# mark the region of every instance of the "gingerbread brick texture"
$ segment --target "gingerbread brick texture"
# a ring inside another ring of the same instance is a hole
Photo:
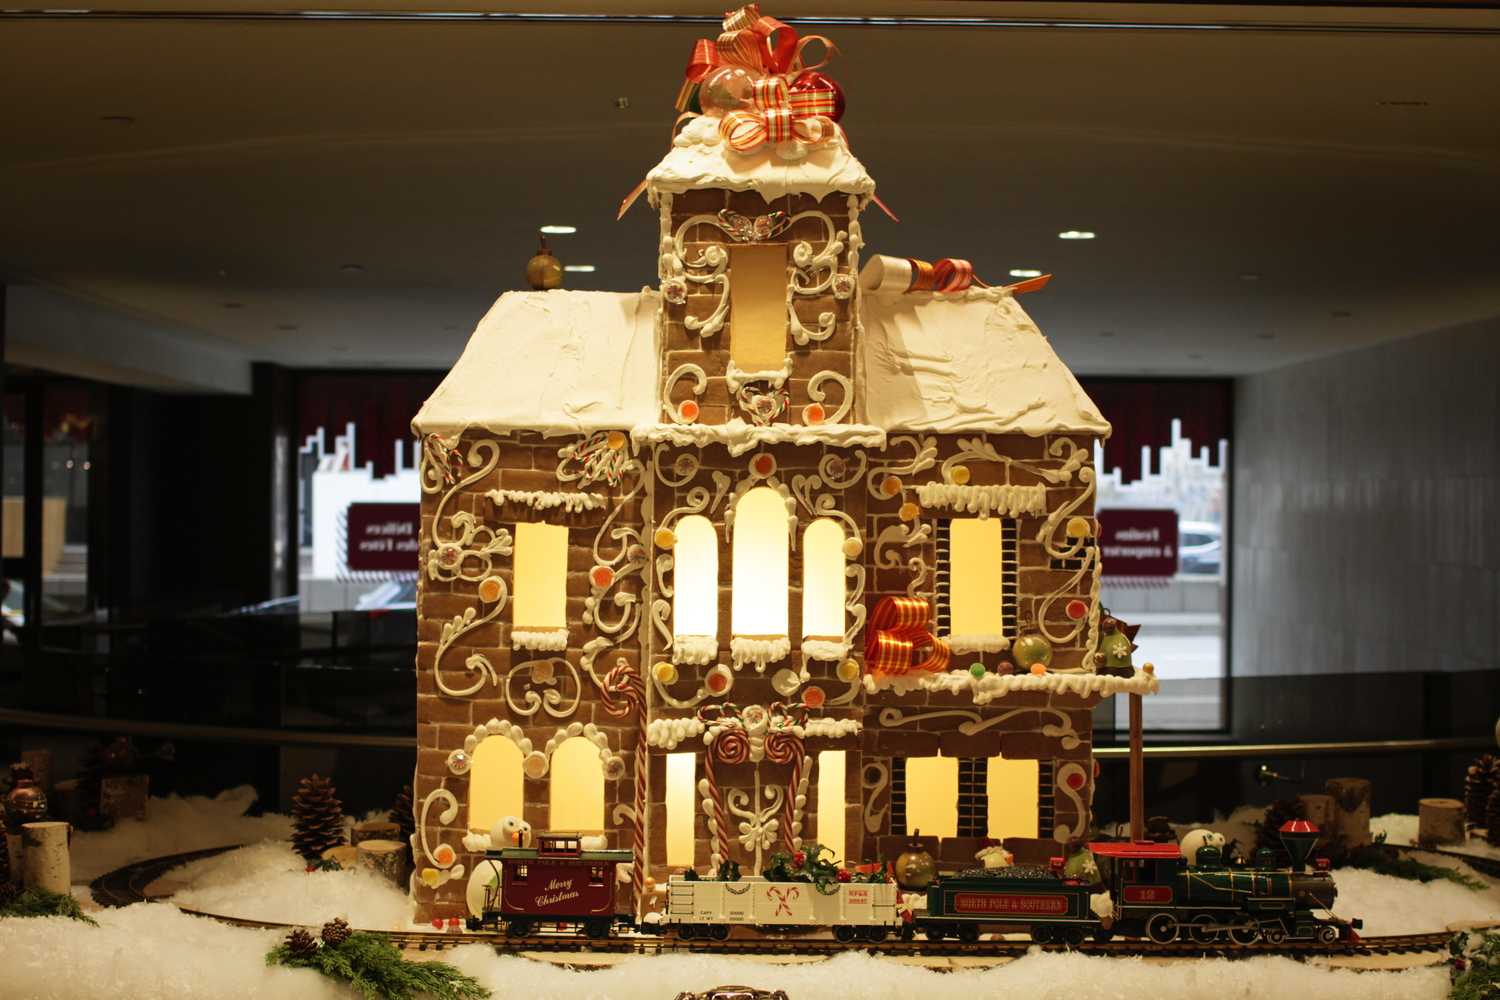
[[[988,760],[1035,761],[1035,826],[1005,839],[1018,861],[1043,861],[1089,827],[1093,777],[1091,711],[1103,696],[1155,691],[1155,677],[1096,673],[1099,621],[1093,449],[1109,428],[1007,289],[912,292],[861,279],[861,218],[874,185],[839,140],[783,165],[772,150],[742,156],[700,130],[651,172],[646,190],[660,220],[658,288],[630,294],[560,291],[505,294],[481,323],[462,358],[413,423],[424,444],[413,894],[419,921],[467,916],[467,881],[505,810],[541,832],[580,800],[595,803],[580,827],[637,858],[618,895],[622,910],[650,909],[652,881],[689,862],[705,875],[726,859],[758,872],[772,853],[824,841],[817,817],[842,816],[842,841],[828,845],[847,862],[897,856],[924,820],[908,810],[907,765],[921,757],[959,760],[959,832],[930,843],[939,862],[970,867],[985,835]],[[818,771],[826,752],[841,750],[842,776],[830,785]],[[819,789],[841,788],[842,803],[818,802]]]

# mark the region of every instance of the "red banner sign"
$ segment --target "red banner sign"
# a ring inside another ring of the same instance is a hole
[[[1069,908],[1068,897],[1057,895],[1035,895],[960,893],[953,897],[953,912],[958,913],[1010,915],[1039,915],[1058,916],[1067,915]]]
[[[1165,886],[1128,886],[1123,889],[1122,899],[1125,904],[1147,904],[1158,905],[1171,904],[1173,897],[1173,891],[1171,887]]]
[[[1169,509],[1143,509],[1109,508],[1098,512],[1102,575],[1106,577],[1171,577],[1177,573],[1179,565],[1177,511]]]
[[[418,553],[420,545],[420,503],[351,503],[347,510],[347,537],[346,560],[348,568],[353,571],[397,571],[416,572],[419,568]]]

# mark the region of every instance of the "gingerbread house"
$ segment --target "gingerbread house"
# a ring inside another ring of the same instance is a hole
[[[1102,696],[1155,691],[1156,678],[1139,670],[1101,669],[1092,454],[1110,428],[1016,300],[1017,290],[970,283],[962,262],[862,261],[861,215],[871,208],[875,185],[827,114],[784,141],[751,143],[726,114],[691,119],[643,187],[660,220],[658,288],[627,294],[557,290],[504,294],[480,323],[459,362],[412,423],[424,443],[413,893],[420,921],[466,915],[463,882],[505,814],[538,829],[582,829],[636,854],[631,883],[619,887],[622,908],[647,908],[650,884],[678,866],[709,872],[725,859],[757,871],[773,853],[820,841],[849,862],[896,856],[920,829],[938,862],[967,867],[990,837],[1024,860],[1043,861],[1090,825],[1092,712]]]

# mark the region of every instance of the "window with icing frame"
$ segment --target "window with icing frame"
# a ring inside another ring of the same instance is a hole
[[[523,522],[515,525],[513,564],[512,624],[516,630],[535,631],[549,631],[567,628],[567,569],[569,534],[567,527],[539,522]]]
[[[789,531],[786,502],[776,490],[762,486],[751,489],[736,503],[732,551],[732,630],[736,636],[787,637],[789,625]]]
[[[678,662],[707,663],[718,650],[717,637],[719,625],[719,543],[717,531],[709,518],[696,514],[682,517],[674,527],[675,541],[673,545],[673,597],[672,628],[674,640],[674,659]]]

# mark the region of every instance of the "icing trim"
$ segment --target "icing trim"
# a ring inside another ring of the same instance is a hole
[[[507,502],[520,503],[539,511],[555,507],[562,507],[569,513],[600,508],[605,505],[605,499],[598,494],[581,492],[571,493],[552,491],[522,491],[498,489],[489,491],[486,496],[498,505]]]
[[[821,639],[805,639],[800,646],[800,652],[805,659],[833,662],[841,661],[847,657],[850,647],[850,642],[838,642]]]
[[[791,647],[789,637],[784,635],[766,638],[754,638],[736,635],[731,638],[730,652],[735,669],[741,669],[746,663],[754,663],[758,672],[764,672],[767,664],[781,661],[789,655]]]
[[[736,457],[761,444],[791,443],[797,445],[822,444],[837,447],[852,447],[885,448],[886,432],[876,426],[857,424],[835,424],[827,423],[812,425],[775,424],[755,426],[736,417],[724,424],[708,425],[641,424],[632,429],[631,435],[637,446],[666,442],[678,447],[699,446],[716,443],[725,445],[732,457]]]
[[[981,520],[988,518],[992,511],[1008,517],[1046,514],[1046,485],[959,485],[942,482],[923,483],[915,487],[918,502],[925,507],[949,507],[955,510],[978,514]]]
[[[994,634],[949,635],[942,637],[953,653],[1001,652],[1010,649],[1011,640],[1003,635]]]
[[[511,641],[513,648],[543,651],[561,651],[568,647],[569,629],[565,627],[549,629],[528,629],[513,627],[511,631]]]
[[[704,665],[714,661],[719,650],[716,636],[674,635],[672,642],[672,660],[673,664],[696,665]]]

